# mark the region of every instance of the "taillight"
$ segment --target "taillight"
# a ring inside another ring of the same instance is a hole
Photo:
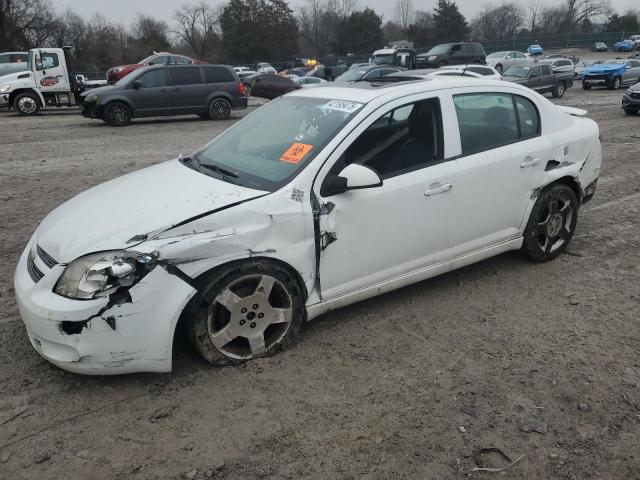
[[[244,95],[245,95],[245,87],[243,83],[241,82],[239,82],[237,87],[238,89],[239,94]]]

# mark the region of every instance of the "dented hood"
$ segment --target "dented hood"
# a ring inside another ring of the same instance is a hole
[[[47,253],[60,263],[67,263],[86,254],[99,251],[128,248],[185,220],[227,207],[269,193],[263,191],[242,187],[216,179],[186,167],[177,160],[172,160],[137,171],[96,186],[74,197],[57,208],[46,217],[36,231],[35,240]]]

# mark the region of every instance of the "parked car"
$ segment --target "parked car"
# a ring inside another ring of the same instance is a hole
[[[371,65],[371,64],[367,62],[368,63],[355,63],[349,66],[349,70],[350,69],[365,67]]]
[[[306,77],[301,77],[291,78],[296,84],[301,86],[304,88],[312,86],[317,86],[323,84],[328,83],[328,81],[321,78],[305,76]]]
[[[527,54],[528,52],[531,56],[535,56],[544,54],[544,50],[543,47],[538,44],[531,44],[527,49]]]
[[[258,63],[257,66],[256,70],[258,73],[262,73],[275,74],[277,73],[276,69],[268,63],[262,62],[263,63]]]
[[[588,68],[594,65],[604,63],[603,59],[596,61],[582,61],[575,65],[574,72],[574,80],[582,80],[583,72]]]
[[[383,66],[402,67],[411,70],[415,69],[417,66],[417,53],[415,49],[408,47],[401,47],[399,48],[385,48],[374,51],[370,59],[369,64]]]
[[[484,49],[480,43],[448,43],[435,46],[425,54],[418,55],[417,63],[419,68],[436,68],[448,65],[473,64],[486,64],[486,54]]]
[[[622,103],[622,108],[625,114],[637,114],[640,110],[640,81],[632,86],[627,90],[623,96]]]
[[[0,77],[9,74],[27,70],[28,52],[5,52],[0,54]]]
[[[14,287],[18,308],[33,347],[45,360],[75,373],[106,374],[171,370],[173,338],[179,319],[199,355],[214,365],[236,364],[268,355],[292,345],[303,322],[333,310],[515,249],[536,262],[552,261],[567,250],[576,228],[581,206],[594,195],[602,158],[598,126],[580,110],[556,106],[521,86],[505,82],[459,78],[453,81],[417,79],[374,89],[367,82],[343,86],[335,84],[297,91],[264,105],[193,154],[148,167],[94,187],[58,207],[44,219],[27,244],[15,270]]]
[[[223,65],[157,65],[140,68],[132,72],[114,85],[91,90],[81,95],[81,108],[83,116],[103,120],[111,126],[126,126],[134,118],[196,114],[202,117],[220,120],[228,118],[232,109],[246,108],[247,102],[244,86],[231,67]]]
[[[617,60],[600,63],[587,68],[583,73],[582,81],[583,89],[588,90],[595,86],[604,86],[615,90],[626,84],[634,84],[640,80],[640,60],[626,59],[628,60]]]
[[[628,40],[624,40],[615,43],[613,49],[617,52],[629,52],[634,50],[635,48],[635,42]]]
[[[596,42],[592,47],[591,51],[594,52],[608,52],[608,47],[606,43],[602,42]]]
[[[387,66],[373,65],[368,65],[364,67],[353,68],[345,72],[341,75],[337,77],[335,81],[340,82],[347,82],[376,79],[392,73],[407,70],[404,68]]]
[[[153,54],[138,62],[139,63],[113,67],[107,71],[107,80],[109,84],[113,84],[120,80],[133,71],[145,66],[167,64],[196,64],[203,63],[198,60],[185,55],[175,54],[168,52],[153,53]]]
[[[271,100],[303,87],[290,79],[272,73],[258,73],[243,79],[247,93],[252,96]]]
[[[238,73],[237,74],[240,79],[242,79],[250,77],[254,75],[258,72],[250,70],[246,70]]]
[[[578,63],[579,63],[580,60],[578,56],[572,55],[554,54],[544,55],[544,59],[567,59],[571,61],[574,65]]]
[[[313,77],[320,78],[327,81],[334,81],[338,76],[347,71],[347,66],[335,66],[331,67],[321,67],[311,70],[304,75],[308,77]]]
[[[640,35],[631,35],[628,40],[633,41],[636,47],[636,48],[640,47]]]
[[[574,63],[570,60],[566,58],[550,58],[546,59],[542,59],[536,64],[541,65],[550,65],[553,72],[556,73],[565,73],[569,72],[573,75],[575,68]]]
[[[512,67],[505,72],[503,76],[504,80],[526,86],[541,94],[550,92],[554,98],[561,98],[568,88],[572,87],[573,83],[573,74],[568,72],[566,73],[553,73],[550,65],[546,64],[539,65],[535,65],[518,67]]]
[[[512,66],[519,66],[532,63],[532,60],[523,53],[516,51],[502,51],[489,54],[486,58],[486,63],[497,70],[501,74],[506,70]]]
[[[233,69],[237,74],[239,74],[243,72],[247,72],[252,71],[249,67],[245,66],[234,66]]]
[[[482,78],[501,80],[502,76],[497,70],[489,66],[477,65],[471,64],[473,65],[464,65],[446,66],[439,69],[432,73],[432,75],[462,75]]]

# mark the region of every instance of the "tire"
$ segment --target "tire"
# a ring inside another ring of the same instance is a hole
[[[231,111],[231,105],[227,99],[221,98],[214,98],[209,105],[209,118],[216,120],[224,120],[230,117]]]
[[[586,82],[585,83],[583,80],[582,85],[583,90],[590,90],[592,88],[590,84]]]
[[[625,115],[634,115],[638,113],[638,110],[636,109],[623,109]]]
[[[38,114],[41,108],[39,99],[35,94],[26,92],[28,93],[22,93],[16,96],[13,103],[14,108],[20,115],[29,116]]]
[[[503,73],[503,66],[501,64],[497,64],[495,68],[498,73],[502,75]]]
[[[542,191],[533,208],[525,230],[521,253],[531,260],[538,262],[544,262],[554,259],[564,252],[569,244],[576,228],[579,206],[576,196],[571,188],[563,184],[553,184]]]
[[[205,280],[199,294],[192,303],[186,320],[189,337],[196,351],[208,362],[215,365],[237,364],[261,357],[272,355],[292,345],[298,337],[304,314],[304,295],[299,283],[288,270],[276,263],[265,260],[255,260],[231,265],[213,274]]]
[[[112,102],[107,105],[103,114],[103,120],[109,125],[117,127],[127,126],[131,123],[132,113],[128,105],[122,102]]]
[[[565,83],[563,82],[558,82],[558,83],[553,89],[552,94],[553,98],[562,98],[566,90]]]
[[[609,88],[613,90],[616,90],[620,88],[621,82],[621,78],[616,76],[609,84]]]

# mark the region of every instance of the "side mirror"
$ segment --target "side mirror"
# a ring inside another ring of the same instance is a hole
[[[136,90],[139,90],[142,86],[142,82],[138,81],[140,80],[136,80],[132,83],[132,87]]]
[[[372,188],[382,186],[383,182],[379,175],[372,169],[363,165],[354,163],[347,166],[341,171],[339,175],[331,177],[325,180],[321,190],[321,194],[326,197],[343,193],[350,190]]]

